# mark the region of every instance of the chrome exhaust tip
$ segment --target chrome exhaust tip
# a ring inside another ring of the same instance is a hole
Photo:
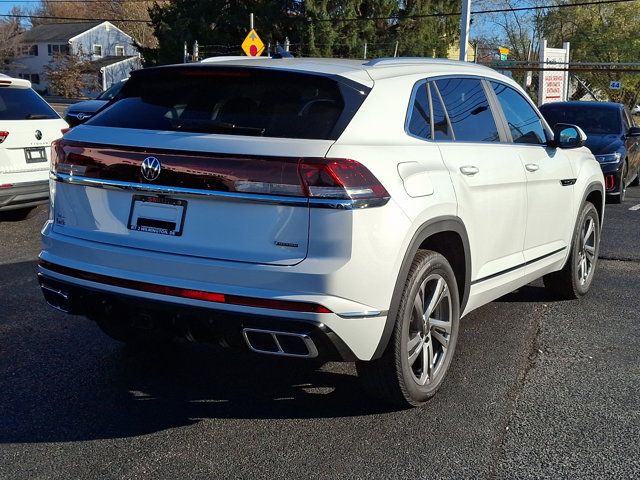
[[[72,313],[70,297],[69,293],[54,287],[48,285],[44,283],[41,283],[41,288],[46,301],[49,305],[55,309],[63,312],[68,314]]]
[[[318,356],[318,351],[315,344],[309,335],[301,333],[285,332],[251,328],[243,328],[242,333],[245,341],[250,350],[259,353],[282,356],[301,358],[314,358]]]

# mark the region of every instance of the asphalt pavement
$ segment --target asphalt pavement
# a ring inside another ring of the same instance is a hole
[[[135,350],[107,338],[87,319],[67,316],[46,306],[35,278],[40,228],[48,214],[43,206],[25,221],[0,221],[0,479],[99,478],[116,479],[315,478],[505,478],[640,478],[640,210],[629,210],[640,203],[640,188],[632,188],[624,205],[607,205],[599,266],[591,292],[579,301],[559,301],[548,295],[538,281],[475,311],[463,319],[455,358],[443,389],[422,409],[394,410],[371,400],[359,387],[352,364],[321,364],[236,353],[226,355],[203,345],[178,344],[172,348]]]

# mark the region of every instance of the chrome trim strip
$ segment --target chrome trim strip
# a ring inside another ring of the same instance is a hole
[[[175,195],[191,197],[200,197],[241,202],[255,202],[281,205],[300,206],[307,206],[308,202],[308,198],[303,198],[254,194],[233,193],[227,192],[185,188],[127,182],[112,180],[105,180],[65,174],[59,173],[52,173],[50,178],[63,183],[114,190],[118,190],[139,192],[162,195]]]
[[[349,210],[361,208],[384,206],[390,198],[362,199],[351,200],[347,199],[338,199],[306,198],[232,192],[215,191],[166,186],[98,179],[74,175],[52,172],[49,177],[57,182],[106,189],[139,192],[161,195],[173,195],[191,197],[202,197],[206,198],[239,202],[250,202],[276,205],[299,206],[314,208],[327,208],[341,210]]]
[[[374,317],[379,317],[388,315],[388,310],[382,311],[374,310],[370,310],[372,311],[356,312],[338,313],[337,315],[342,318],[349,319],[354,319]]]

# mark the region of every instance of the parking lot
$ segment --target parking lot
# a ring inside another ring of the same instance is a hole
[[[632,188],[624,205],[607,205],[599,267],[592,291],[583,300],[561,302],[549,297],[537,282],[473,312],[462,320],[458,349],[448,378],[438,395],[425,408],[395,411],[374,402],[360,389],[352,364],[285,361],[239,353],[227,356],[205,346],[181,344],[169,349],[134,351],[105,337],[94,324],[80,317],[69,317],[48,307],[40,294],[35,274],[40,229],[48,213],[42,206],[25,221],[0,221],[0,413],[0,478],[463,478],[638,478],[640,474],[640,366],[640,313],[638,302],[640,287],[640,210],[631,209],[640,202],[640,188]]]

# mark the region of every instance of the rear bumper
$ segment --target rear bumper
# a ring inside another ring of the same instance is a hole
[[[43,181],[16,183],[9,187],[0,189],[0,211],[10,210],[33,207],[47,202],[49,197],[49,183],[47,179]]]
[[[162,333],[167,336],[216,345],[279,354],[277,351],[269,352],[271,345],[257,350],[248,346],[247,336],[262,332],[277,332],[281,335],[302,338],[312,347],[305,351],[296,350],[301,345],[282,346],[286,356],[299,357],[318,357],[323,360],[342,361],[353,361],[357,358],[351,350],[329,327],[318,321],[300,320],[204,308],[167,301],[154,300],[91,288],[58,279],[44,273],[39,273],[38,278],[45,298],[51,306],[66,313],[85,316],[95,321],[110,320],[134,329],[140,334]]]

